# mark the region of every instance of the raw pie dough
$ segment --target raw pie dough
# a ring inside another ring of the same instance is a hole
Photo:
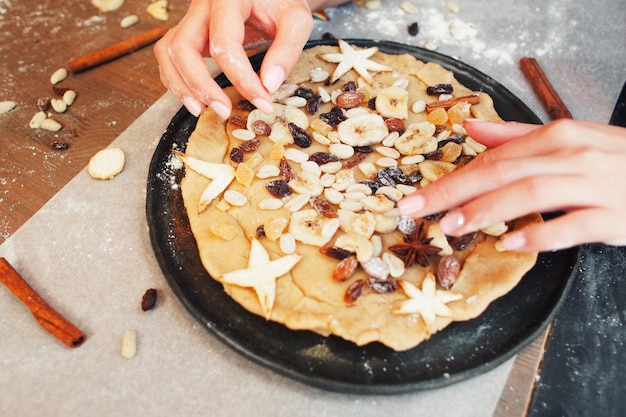
[[[357,280],[368,278],[362,268],[343,283],[333,279],[333,273],[339,261],[321,253],[318,246],[297,242],[294,256],[301,256],[291,271],[270,281],[275,283],[275,300],[269,311],[262,308],[258,294],[253,287],[224,283],[224,290],[248,311],[296,330],[306,329],[325,335],[336,335],[360,345],[377,342],[399,351],[414,347],[454,321],[469,320],[481,314],[493,300],[509,292],[535,263],[537,255],[497,251],[496,246],[497,238],[480,232],[473,245],[462,251],[454,251],[454,255],[462,262],[462,269],[453,286],[447,292],[437,283],[438,295],[453,295],[442,304],[449,308],[440,315],[433,309],[430,323],[418,310],[410,311],[411,303],[406,303],[412,292],[416,304],[427,293],[433,294],[432,281],[423,286],[425,278],[431,279],[436,272],[439,255],[431,256],[431,264],[427,269],[416,264],[408,268],[401,278],[386,278],[409,284],[399,285],[393,293],[380,294],[368,289],[351,304],[343,300],[348,287]],[[253,238],[260,242],[272,261],[287,256],[281,250],[279,238],[257,237],[257,229],[279,219],[290,219],[293,213],[285,206],[272,210],[258,208],[261,201],[272,197],[266,189],[266,183],[281,176],[264,179],[255,178],[251,185],[243,185],[236,179],[229,182],[226,189],[238,191],[248,199],[241,207],[227,203],[222,192],[199,213],[200,198],[207,187],[217,180],[199,174],[188,165],[181,186],[186,209],[204,267],[214,279],[220,280],[226,273],[247,269]],[[424,63],[409,55],[390,55],[377,52],[368,59],[389,68],[393,71],[370,71],[372,85],[366,82],[351,68],[332,85],[311,82],[311,69],[333,74],[338,64],[321,59],[323,54],[339,54],[339,48],[332,46],[319,46],[305,51],[285,84],[311,87],[316,94],[320,86],[330,93],[341,88],[349,81],[354,81],[367,98],[359,106],[367,109],[368,98],[375,97],[380,90],[399,82],[403,89],[406,80],[408,93],[406,126],[427,120],[427,112],[414,113],[410,108],[415,101],[435,102],[439,97],[426,94],[426,87],[444,83],[452,84],[454,97],[478,94],[481,102],[471,106],[471,117],[500,121],[490,97],[480,92],[472,92],[457,81],[452,73],[435,63]],[[233,136],[233,131],[242,127],[220,118],[208,109],[201,116],[185,150],[185,156],[237,169],[238,164],[230,160],[231,149],[244,143]],[[262,144],[253,152],[244,152],[244,164],[252,160],[253,173],[268,164],[279,166],[275,153],[278,147],[265,135],[256,135]],[[383,251],[391,244],[401,242],[404,235],[395,231],[382,235]],[[314,141],[306,150],[293,144],[284,145],[285,149],[296,148],[309,154],[320,151],[328,152],[328,147]],[[508,223],[509,230],[542,220],[538,214]],[[322,104],[316,115],[310,115],[306,109],[301,109],[311,121],[334,106],[332,102]],[[243,98],[232,88],[225,89],[234,104]],[[233,114],[246,120],[250,111],[235,108]],[[374,163],[383,155],[373,151],[365,160]],[[330,246],[344,232],[340,229],[325,246]],[[365,179],[358,167],[352,169],[357,180]],[[300,163],[289,161],[294,172],[300,171]],[[435,222],[417,218],[418,226],[423,220],[426,228]],[[280,220],[285,224],[284,233],[289,231],[288,221]],[[403,306],[408,308],[409,312],[401,313]]]

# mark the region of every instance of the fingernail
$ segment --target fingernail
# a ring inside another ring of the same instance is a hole
[[[203,106],[196,100],[192,97],[188,96],[184,97],[183,96],[182,102],[185,107],[193,116],[198,117],[201,113],[203,109]]]
[[[265,74],[262,81],[265,88],[271,93],[275,92],[282,84],[285,79],[285,73],[283,69],[278,66],[271,67]]]
[[[453,233],[465,224],[465,218],[461,212],[450,212],[440,220],[439,224],[444,233],[449,234]]]
[[[416,213],[424,208],[425,204],[425,200],[423,196],[419,195],[412,195],[404,198],[397,202],[397,206],[399,210],[401,215],[405,216],[409,216],[413,217]]]
[[[516,233],[511,233],[503,237],[501,241],[502,247],[507,250],[518,250],[526,245],[526,240],[524,234],[520,232]]]
[[[268,101],[260,98],[256,98],[252,103],[253,105],[265,113],[270,114],[273,112],[273,108],[272,104]]]
[[[211,109],[220,117],[225,120],[229,118],[230,114],[230,109],[226,106],[220,102],[216,101],[214,101],[210,103],[210,105]]]

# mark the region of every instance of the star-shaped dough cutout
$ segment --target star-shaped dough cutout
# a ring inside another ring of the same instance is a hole
[[[221,282],[254,289],[261,305],[265,318],[269,319],[274,304],[276,292],[276,279],[282,276],[291,270],[301,259],[301,255],[295,254],[287,255],[277,259],[270,261],[269,255],[261,243],[256,239],[252,239],[248,267],[223,274],[217,279]]]
[[[398,307],[392,311],[396,314],[420,314],[427,326],[429,327],[434,323],[437,316],[444,317],[452,317],[452,312],[446,304],[450,302],[462,299],[462,295],[458,293],[450,291],[437,289],[435,278],[431,272],[423,280],[421,290],[411,283],[403,280],[397,281],[409,299],[402,301]]]
[[[213,180],[205,189],[199,198],[198,213],[202,213],[211,203],[217,197],[227,188],[235,177],[235,171],[232,166],[225,164],[208,162],[189,156],[177,151],[173,152],[182,160],[186,166],[200,175]]]
[[[368,59],[379,50],[376,46],[364,49],[355,49],[345,41],[339,39],[338,42],[340,53],[329,53],[320,55],[320,58],[331,63],[339,63],[332,75],[330,82],[333,83],[353,68],[368,84],[373,85],[373,80],[368,71],[382,72],[391,71],[390,67],[377,63]]]

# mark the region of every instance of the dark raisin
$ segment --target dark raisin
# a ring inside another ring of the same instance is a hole
[[[271,180],[266,183],[266,188],[271,195],[278,198],[281,198],[292,194],[292,191],[285,180]]]
[[[141,305],[142,311],[147,311],[151,309],[155,306],[157,298],[157,290],[153,288],[147,290],[146,291],[143,296],[142,299]]]
[[[264,229],[264,225],[259,225],[261,226],[258,226],[255,233],[257,238],[262,238],[266,237],[265,231]]]
[[[476,156],[472,155],[461,155],[457,161],[455,162],[458,167],[461,167],[466,165],[473,160]]]
[[[361,181],[361,183],[366,185],[371,189],[373,194],[375,194],[377,190],[383,186],[384,185],[380,182],[375,180],[363,180],[365,181]]]
[[[431,95],[450,94],[453,92],[453,86],[450,84],[445,83],[447,84],[438,84],[427,87],[427,91],[426,89],[427,94]]]
[[[338,156],[331,153],[323,152],[315,152],[309,156],[309,160],[314,162],[318,164],[319,165],[323,165],[327,163],[340,161],[340,159]]]
[[[425,220],[432,221],[439,221],[445,214],[445,212],[438,212],[424,217]]]
[[[242,163],[244,159],[244,155],[242,150],[238,148],[232,148],[229,156],[231,161],[237,163]]]
[[[372,98],[370,98],[367,103],[367,107],[371,110],[376,110],[376,104],[375,106],[376,100],[376,98],[374,97]]]
[[[302,148],[306,148],[310,147],[312,143],[312,139],[310,135],[306,131],[295,124],[291,122],[288,125],[289,130],[294,140],[295,144]]]
[[[442,149],[438,149],[425,155],[425,158],[429,160],[433,160],[437,161],[441,159],[443,157],[444,153]]]
[[[397,283],[395,280],[391,279],[382,280],[382,279],[371,277],[369,277],[366,282],[367,286],[371,288],[375,292],[379,294],[394,293],[397,289]]]
[[[368,154],[374,152],[374,148],[371,146],[358,146],[354,147],[355,152],[363,153]]]
[[[396,167],[389,167],[384,170],[393,180],[396,184],[403,184],[407,185],[411,184],[409,180],[402,170],[400,168]]]
[[[282,157],[279,163],[279,167],[280,173],[283,178],[287,183],[293,179],[293,170],[291,166],[286,158]]]
[[[459,236],[453,237],[451,241],[451,245],[456,251],[461,251],[465,249],[474,242],[477,235],[476,231],[471,233],[466,234]]]
[[[411,172],[407,177],[411,185],[412,184],[416,184],[420,182],[423,178],[423,176],[420,171],[416,170],[416,171]]]
[[[311,98],[315,95],[314,91],[310,88],[305,86],[299,86],[294,93],[295,96],[301,97],[307,99]]]
[[[356,82],[352,81],[347,81],[342,88],[342,92],[352,92],[357,91],[357,86]]]
[[[418,34],[419,30],[418,22],[414,22],[409,25],[408,26],[408,31],[409,35],[414,36],[415,36]]]
[[[349,304],[354,303],[360,296],[363,292],[365,284],[365,280],[357,280],[350,285],[346,291],[344,295],[344,301]]]
[[[37,106],[39,109],[40,110],[45,112],[49,110],[50,106],[50,99],[46,97],[47,98],[41,98],[37,99]]]
[[[257,139],[250,139],[252,140],[245,141],[241,143],[239,147],[242,151],[247,152],[252,152],[256,150],[260,145],[261,141]]]
[[[63,96],[66,92],[70,90],[70,88],[66,87],[61,87],[53,86],[52,88],[55,94],[59,96]]]
[[[352,168],[356,166],[366,158],[367,158],[368,154],[369,153],[359,152],[355,152],[355,154],[351,158],[344,162],[343,167],[346,168]]]
[[[326,32],[324,34],[323,32],[321,39],[324,40],[332,40],[336,39],[335,35],[331,34],[333,33]]]
[[[251,111],[256,109],[256,105],[255,107],[249,100],[243,99],[238,101],[236,106],[240,109],[245,110]]]
[[[52,149],[59,150],[66,150],[69,148],[69,144],[66,142],[58,140],[54,140],[50,145]]]
[[[396,183],[394,179],[384,170],[378,170],[376,174],[376,180],[382,184],[384,186],[390,186],[395,187]]]
[[[354,253],[345,249],[335,246],[329,247],[322,247],[319,249],[320,253],[335,259],[341,260],[354,255]]]
[[[322,216],[328,218],[335,218],[338,216],[336,207],[325,198],[320,196],[310,198],[309,202],[314,209]]]
[[[320,119],[327,123],[333,127],[337,127],[340,123],[347,119],[347,117],[339,107],[333,107],[329,112],[320,114]]]
[[[438,135],[442,132],[447,129],[446,125],[435,125],[435,131],[433,134],[433,136],[437,136]]]
[[[322,97],[319,95],[315,95],[307,99],[307,100],[306,108],[310,115],[315,115],[318,111],[322,101]]]

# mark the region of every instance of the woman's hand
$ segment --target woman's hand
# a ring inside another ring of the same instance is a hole
[[[600,242],[616,245],[626,245],[626,129],[592,122],[568,120],[559,120],[543,126],[528,125],[513,122],[502,124],[469,119],[463,125],[471,137],[491,148],[466,166],[440,179],[399,202],[401,214],[419,217],[450,209],[439,224],[447,235],[461,235],[497,223],[535,212],[565,211],[565,214],[541,224],[535,224],[506,235],[502,242],[506,250],[537,251],[556,250],[585,243]]]
[[[205,106],[209,106],[221,117],[228,118],[232,108],[230,100],[213,79],[203,59],[208,56],[212,57],[228,78],[243,96],[264,112],[272,112],[270,93],[278,88],[295,64],[311,32],[313,23],[309,4],[304,0],[192,0],[186,14],[179,24],[171,29],[155,46],[155,54],[159,63],[161,82],[178,97],[192,114],[198,116]],[[266,55],[260,71],[260,78],[255,73],[246,55],[243,45],[248,42],[265,38],[275,40]]]

